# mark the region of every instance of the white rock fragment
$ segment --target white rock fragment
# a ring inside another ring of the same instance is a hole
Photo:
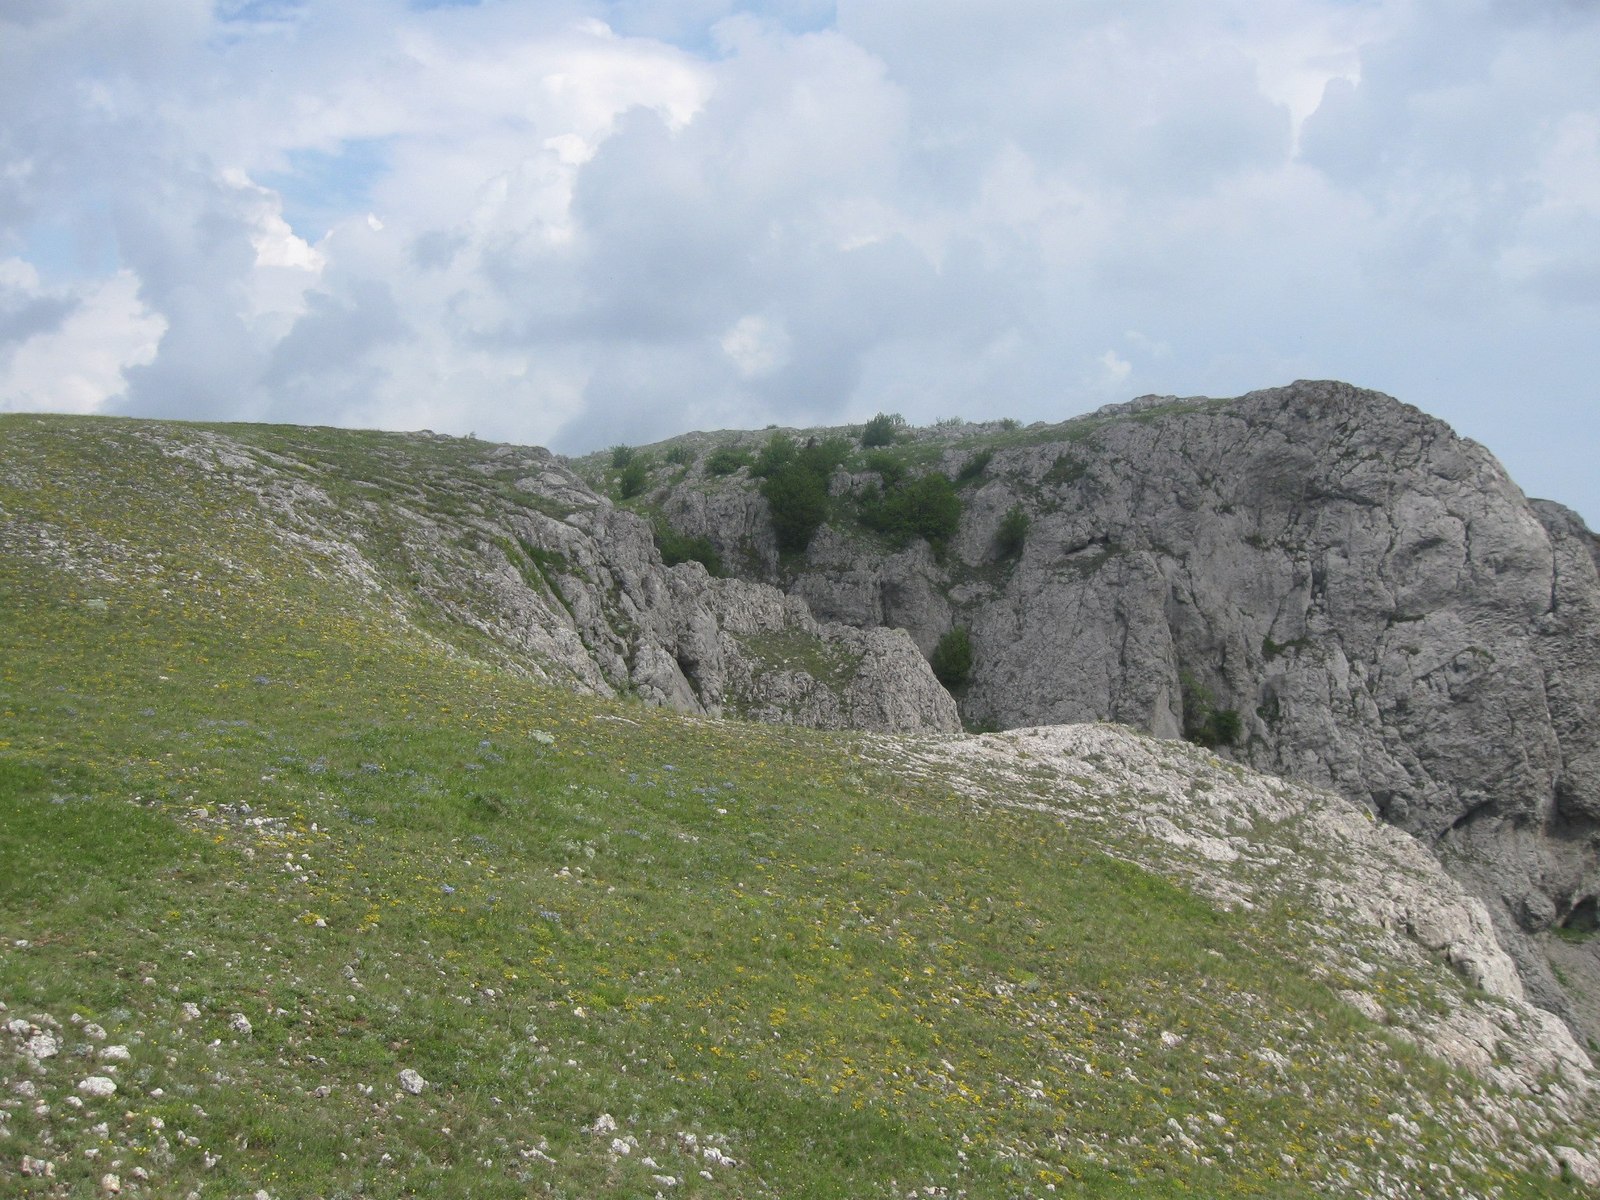
[[[91,1075],[80,1081],[77,1085],[77,1089],[81,1094],[93,1098],[104,1098],[113,1095],[117,1090],[117,1085],[113,1080],[105,1076]]]
[[[1569,1146],[1555,1146],[1554,1154],[1559,1163],[1565,1166],[1577,1181],[1589,1188],[1600,1187],[1600,1156],[1588,1154]]]
[[[1371,1021],[1382,1024],[1387,1022],[1387,1013],[1377,998],[1369,993],[1352,989],[1341,989],[1338,994],[1346,1002]]]
[[[402,1089],[407,1093],[413,1095],[420,1095],[427,1086],[427,1082],[415,1069],[405,1068],[399,1074],[399,1082]]]
[[[39,1030],[31,1035],[22,1047],[22,1052],[25,1057],[38,1061],[56,1056],[61,1048],[61,1040],[49,1031]]]
[[[602,1113],[593,1123],[589,1131],[598,1136],[608,1135],[616,1132],[618,1125],[610,1113]]]
[[[23,1155],[20,1170],[24,1176],[40,1178],[55,1178],[55,1167],[53,1162],[27,1155]]]
[[[1268,1047],[1256,1049],[1255,1055],[1259,1060],[1275,1069],[1281,1075],[1287,1076],[1292,1067],[1292,1063],[1287,1057]]]
[[[83,1026],[83,1032],[85,1036],[94,1041],[104,1041],[108,1037],[106,1032],[100,1025],[93,1023]]]
[[[103,1193],[109,1195],[116,1195],[122,1192],[122,1184],[119,1176],[114,1173],[107,1173],[100,1179],[100,1188]]]
[[[706,1146],[702,1151],[702,1156],[705,1161],[711,1164],[732,1168],[738,1166],[738,1162],[715,1146]]]
[[[97,1056],[101,1061],[115,1063],[129,1062],[131,1058],[131,1052],[126,1045],[116,1044],[104,1047],[99,1051]]]
[[[610,1145],[610,1150],[614,1155],[623,1156],[631,1155],[633,1149],[626,1140],[619,1138],[612,1138]]]
[[[193,1002],[184,1002],[180,1007],[180,1019],[186,1022],[197,1020],[201,1014],[198,1005]]]
[[[245,1014],[237,1012],[230,1015],[229,1022],[230,1028],[242,1037],[250,1037],[253,1033],[253,1026]]]
[[[1182,1044],[1184,1040],[1183,1036],[1168,1030],[1161,1030],[1159,1037],[1161,1044],[1164,1048],[1172,1049]]]

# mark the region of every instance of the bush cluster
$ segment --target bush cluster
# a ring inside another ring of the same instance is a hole
[[[965,628],[957,626],[953,628],[941,638],[930,659],[930,665],[936,677],[947,689],[954,690],[964,687],[970,680],[973,663],[973,653],[969,634]]]
[[[1019,554],[1024,546],[1031,522],[1029,517],[1019,504],[1009,509],[1001,521],[996,536],[996,543],[1002,558],[1010,558]]]
[[[705,466],[708,473],[714,476],[725,476],[733,474],[743,467],[751,465],[753,460],[750,454],[743,450],[735,447],[722,447],[715,450],[707,457]]]
[[[1184,737],[1193,743],[1209,748],[1237,745],[1243,732],[1242,720],[1236,709],[1218,709],[1210,690],[1187,671],[1180,673],[1184,712]]]
[[[984,449],[970,456],[960,469],[957,476],[957,483],[967,483],[981,476],[990,464],[993,456],[993,449]]]
[[[799,447],[793,439],[780,433],[772,435],[752,470],[763,479],[761,493],[768,502],[774,530],[780,550],[787,553],[803,552],[829,513],[828,480],[833,471],[847,459],[851,449],[848,442],[836,438]]]
[[[865,449],[888,446],[894,443],[900,430],[905,427],[905,419],[899,414],[886,414],[880,412],[865,424],[861,438],[861,446]]]
[[[759,478],[770,479],[793,461],[797,450],[797,445],[793,438],[781,433],[773,433],[758,454],[752,467],[752,474]]]
[[[867,452],[863,461],[866,469],[879,475],[885,488],[895,487],[904,479],[906,472],[906,465],[891,452],[880,449]]]
[[[797,553],[805,551],[817,529],[827,520],[828,498],[826,480],[803,470],[786,468],[767,478],[762,485],[761,492],[768,502],[774,531],[780,551]]]
[[[943,474],[929,473],[908,481],[901,480],[885,488],[863,500],[861,520],[869,528],[883,534],[902,546],[919,537],[927,540],[938,555],[942,555],[949,539],[958,529],[961,512],[961,501],[950,481]]]
[[[644,456],[635,455],[630,451],[618,477],[618,488],[621,499],[630,499],[642,493],[649,484],[649,462]]]
[[[721,576],[723,572],[720,556],[714,544],[706,537],[691,537],[673,528],[663,519],[658,518],[655,523],[653,533],[654,542],[666,566],[672,566],[691,561],[701,562],[712,576]]]

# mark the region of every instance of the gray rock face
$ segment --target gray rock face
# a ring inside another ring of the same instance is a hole
[[[1570,1011],[1528,936],[1562,923],[1592,927],[1600,885],[1600,544],[1573,512],[1524,497],[1489,452],[1412,407],[1341,383],[1299,383],[1226,401],[1147,398],[1053,428],[1033,427],[996,442],[943,564],[921,543],[892,554],[863,533],[824,529],[786,583],[823,620],[904,627],[926,653],[953,624],[968,628],[975,651],[974,675],[960,706],[967,720],[1008,727],[1111,719],[1170,737],[1205,730],[1210,713],[1237,713],[1241,735],[1232,755],[1256,767],[1344,793],[1415,836],[1486,900],[1539,1002]],[[1016,505],[1032,519],[1020,556],[1002,559],[995,540],[1002,517]],[[720,513],[763,503],[746,482],[743,497],[700,497],[697,511]],[[673,496],[664,505],[688,533],[720,534]],[[974,451],[958,442],[945,447],[940,468],[953,477]],[[775,579],[775,561],[724,544],[727,561],[760,562]]]

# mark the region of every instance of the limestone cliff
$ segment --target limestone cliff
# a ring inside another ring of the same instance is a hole
[[[800,557],[780,558],[765,520],[766,504],[747,469],[716,479],[693,467],[653,498],[680,529],[715,540],[725,559],[804,598],[819,619],[907,629],[926,654],[954,626],[969,630],[975,661],[960,707],[968,723],[1002,728],[1110,719],[1173,738],[1187,733],[1261,769],[1340,791],[1416,837],[1486,900],[1540,1002],[1574,1012],[1527,934],[1594,927],[1600,879],[1595,846],[1600,823],[1600,545],[1574,512],[1526,499],[1488,451],[1414,408],[1343,383],[1303,382],[1230,400],[1147,397],[1056,426],[971,426],[906,432],[897,450],[909,470],[934,470],[964,482],[962,518],[942,557],[924,540],[896,547],[851,519],[852,506],[882,483],[858,455],[833,474],[834,513]],[[1008,553],[997,534],[1013,509],[1029,518],[1021,548]]]

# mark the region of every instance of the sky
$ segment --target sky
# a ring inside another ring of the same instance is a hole
[[[697,429],[856,423],[885,410],[920,425],[946,417],[1056,421],[1143,394],[1230,396],[1303,378],[1340,378],[1422,407],[1495,451],[1525,491],[1600,513],[1600,0],[481,0],[0,0],[0,409],[427,429],[579,452]]]

